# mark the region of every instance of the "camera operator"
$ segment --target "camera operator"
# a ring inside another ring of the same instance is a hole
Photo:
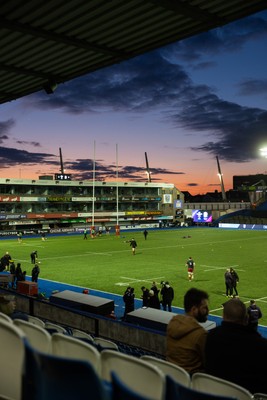
[[[166,311],[168,306],[168,311],[171,312],[172,312],[172,308],[171,307],[174,296],[174,291],[172,287],[170,285],[168,281],[164,282],[163,280],[161,283],[162,287],[161,291],[162,301],[162,306],[164,311]]]

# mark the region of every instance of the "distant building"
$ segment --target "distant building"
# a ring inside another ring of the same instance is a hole
[[[0,178],[0,230],[31,230],[37,231],[69,227],[78,227],[86,224],[90,226],[93,220],[96,226],[106,225],[111,227],[116,225],[118,219],[119,225],[126,226],[145,224],[158,226],[160,221],[163,226],[176,220],[181,219],[184,200],[183,194],[173,184],[142,182],[123,182],[87,181],[53,180],[49,177],[45,180],[43,178],[38,180],[10,179]]]

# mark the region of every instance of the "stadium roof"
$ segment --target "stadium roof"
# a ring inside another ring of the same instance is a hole
[[[43,89],[48,93],[52,93],[56,85],[105,67],[115,64],[146,52],[174,42],[226,24],[254,13],[267,9],[267,0],[98,0],[1,0],[0,7],[0,104],[16,99]]]

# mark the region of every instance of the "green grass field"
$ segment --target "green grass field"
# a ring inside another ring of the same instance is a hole
[[[175,292],[174,305],[182,307],[184,294],[189,287],[193,286],[206,290],[210,296],[210,314],[221,315],[221,305],[225,300],[224,272],[227,267],[233,266],[238,273],[240,280],[238,288],[240,298],[247,304],[251,298],[255,298],[263,313],[261,325],[267,325],[267,275],[265,269],[267,265],[266,245],[267,239],[267,233],[262,231],[248,231],[226,230],[215,228],[184,228],[186,229],[149,231],[148,237],[145,242],[142,232],[122,232],[120,238],[113,235],[104,235],[99,238],[83,240],[83,236],[61,236],[57,237],[49,236],[45,242],[38,238],[24,238],[22,243],[18,243],[16,239],[0,241],[2,255],[8,250],[14,260],[22,263],[22,269],[31,275],[30,253],[34,250],[38,251],[41,271],[40,278],[48,279],[118,294],[122,294],[128,285],[134,286],[137,298],[141,295],[141,286],[146,284],[149,288],[154,279],[159,283],[168,280],[173,287]],[[190,255],[196,262],[195,278],[194,282],[188,282],[185,262]],[[130,245],[124,242],[134,236],[138,244],[136,256],[132,255]],[[190,234],[191,238],[182,238]]]

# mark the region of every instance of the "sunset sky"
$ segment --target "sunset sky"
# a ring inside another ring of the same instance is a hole
[[[33,179],[41,175],[60,172],[59,147],[62,151],[65,171],[73,175],[73,179],[92,179],[92,162],[95,155],[97,180],[116,180],[117,166],[120,180],[145,181],[145,152],[147,152],[153,182],[172,182],[181,190],[196,194],[221,189],[217,173],[216,155],[219,159],[226,191],[233,186],[233,175],[267,173],[267,159],[259,156],[259,149],[267,143],[267,12],[262,12],[228,25],[154,51],[128,61],[98,71],[58,86],[54,94],[48,95],[43,91],[0,106],[0,134],[1,178],[12,178]]]

